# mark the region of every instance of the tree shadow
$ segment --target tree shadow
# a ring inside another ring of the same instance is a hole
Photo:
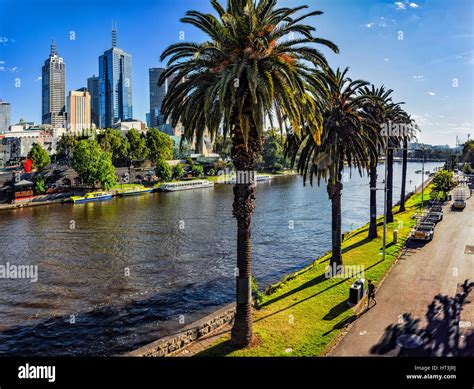
[[[348,298],[337,305],[331,308],[331,309],[323,318],[323,320],[328,321],[330,321],[334,319],[344,312],[348,310],[350,307],[348,304]]]
[[[386,330],[379,343],[371,347],[370,354],[383,355],[388,353],[400,356],[433,357],[459,357],[474,356],[474,330],[468,330],[460,327],[461,315],[464,305],[472,303],[466,299],[474,288],[474,283],[467,280],[460,287],[460,291],[453,297],[439,294],[435,296],[432,302],[427,308],[426,318],[427,324],[423,327],[420,319],[414,319],[410,313],[404,313],[399,323],[389,325]]]

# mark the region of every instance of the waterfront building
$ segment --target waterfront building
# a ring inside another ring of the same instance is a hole
[[[68,131],[74,133],[80,133],[91,128],[91,97],[89,93],[86,88],[82,88],[75,91],[70,91],[67,101]]]
[[[51,125],[56,128],[66,128],[65,88],[66,66],[62,58],[58,56],[55,42],[53,39],[51,46],[50,56],[45,62],[42,68],[42,123]]]
[[[99,77],[94,75],[87,79],[87,88],[90,95],[90,101],[91,99],[90,108],[90,112],[92,127],[99,128],[100,126],[100,122],[99,118],[100,112],[100,104],[99,81]]]
[[[131,55],[117,47],[117,31],[114,25],[112,32],[112,48],[106,51],[99,58],[99,122],[101,128],[107,128],[111,127],[120,121],[129,120],[133,119],[132,88],[132,62]]]
[[[11,107],[10,103],[0,100],[0,133],[2,133],[8,131],[11,123]]]

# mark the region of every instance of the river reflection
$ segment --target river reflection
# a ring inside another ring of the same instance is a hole
[[[75,205],[62,204],[0,212],[0,263],[38,265],[39,281],[33,284],[28,280],[0,280],[0,355],[111,355],[124,352],[156,339],[182,326],[178,321],[181,314],[187,324],[221,305],[233,301],[236,226],[231,214],[232,204],[232,186],[219,185],[210,189],[119,198],[107,202]],[[317,187],[304,186],[300,176],[277,177],[270,183],[259,183],[257,190],[257,209],[253,222],[254,272],[261,286],[276,281],[286,274],[303,267],[330,249],[330,207],[325,186]],[[366,224],[369,213],[369,180],[355,175],[345,184],[343,198],[343,230],[347,231]],[[421,168],[421,164],[409,163],[408,192],[421,182],[421,175],[413,173]],[[394,202],[399,200],[401,165],[395,164]],[[383,212],[381,194],[379,200],[379,213]],[[427,164],[427,171],[441,164]]]

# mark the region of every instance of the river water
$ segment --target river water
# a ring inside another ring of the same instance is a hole
[[[0,355],[48,356],[69,355],[113,355],[129,351],[178,329],[233,300],[236,236],[236,224],[231,214],[233,196],[231,185],[218,185],[213,189],[208,189],[123,198],[101,203],[79,204],[59,204],[0,212],[0,264],[38,265],[38,281],[0,279]],[[253,246],[254,272],[261,286],[277,281],[284,275],[303,268],[331,248],[330,204],[324,183],[319,187],[304,186],[300,176],[277,177],[270,183],[259,183],[257,189],[257,207],[253,222]],[[367,223],[369,215],[369,186],[367,177],[360,177],[354,172],[351,178],[347,173],[343,194],[343,231],[349,231]],[[409,163],[407,192],[421,184],[420,163]],[[400,198],[401,164],[394,164],[394,204]],[[382,213],[383,192],[379,192],[378,211]],[[426,170],[432,170],[442,163],[427,163]],[[382,165],[379,174],[380,188],[384,174]]]

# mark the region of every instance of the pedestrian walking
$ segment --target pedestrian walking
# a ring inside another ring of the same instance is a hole
[[[376,290],[375,286],[370,279],[369,281],[368,279],[368,307],[370,307],[370,303],[371,299],[375,302],[375,306],[377,303],[375,297],[375,290]]]

